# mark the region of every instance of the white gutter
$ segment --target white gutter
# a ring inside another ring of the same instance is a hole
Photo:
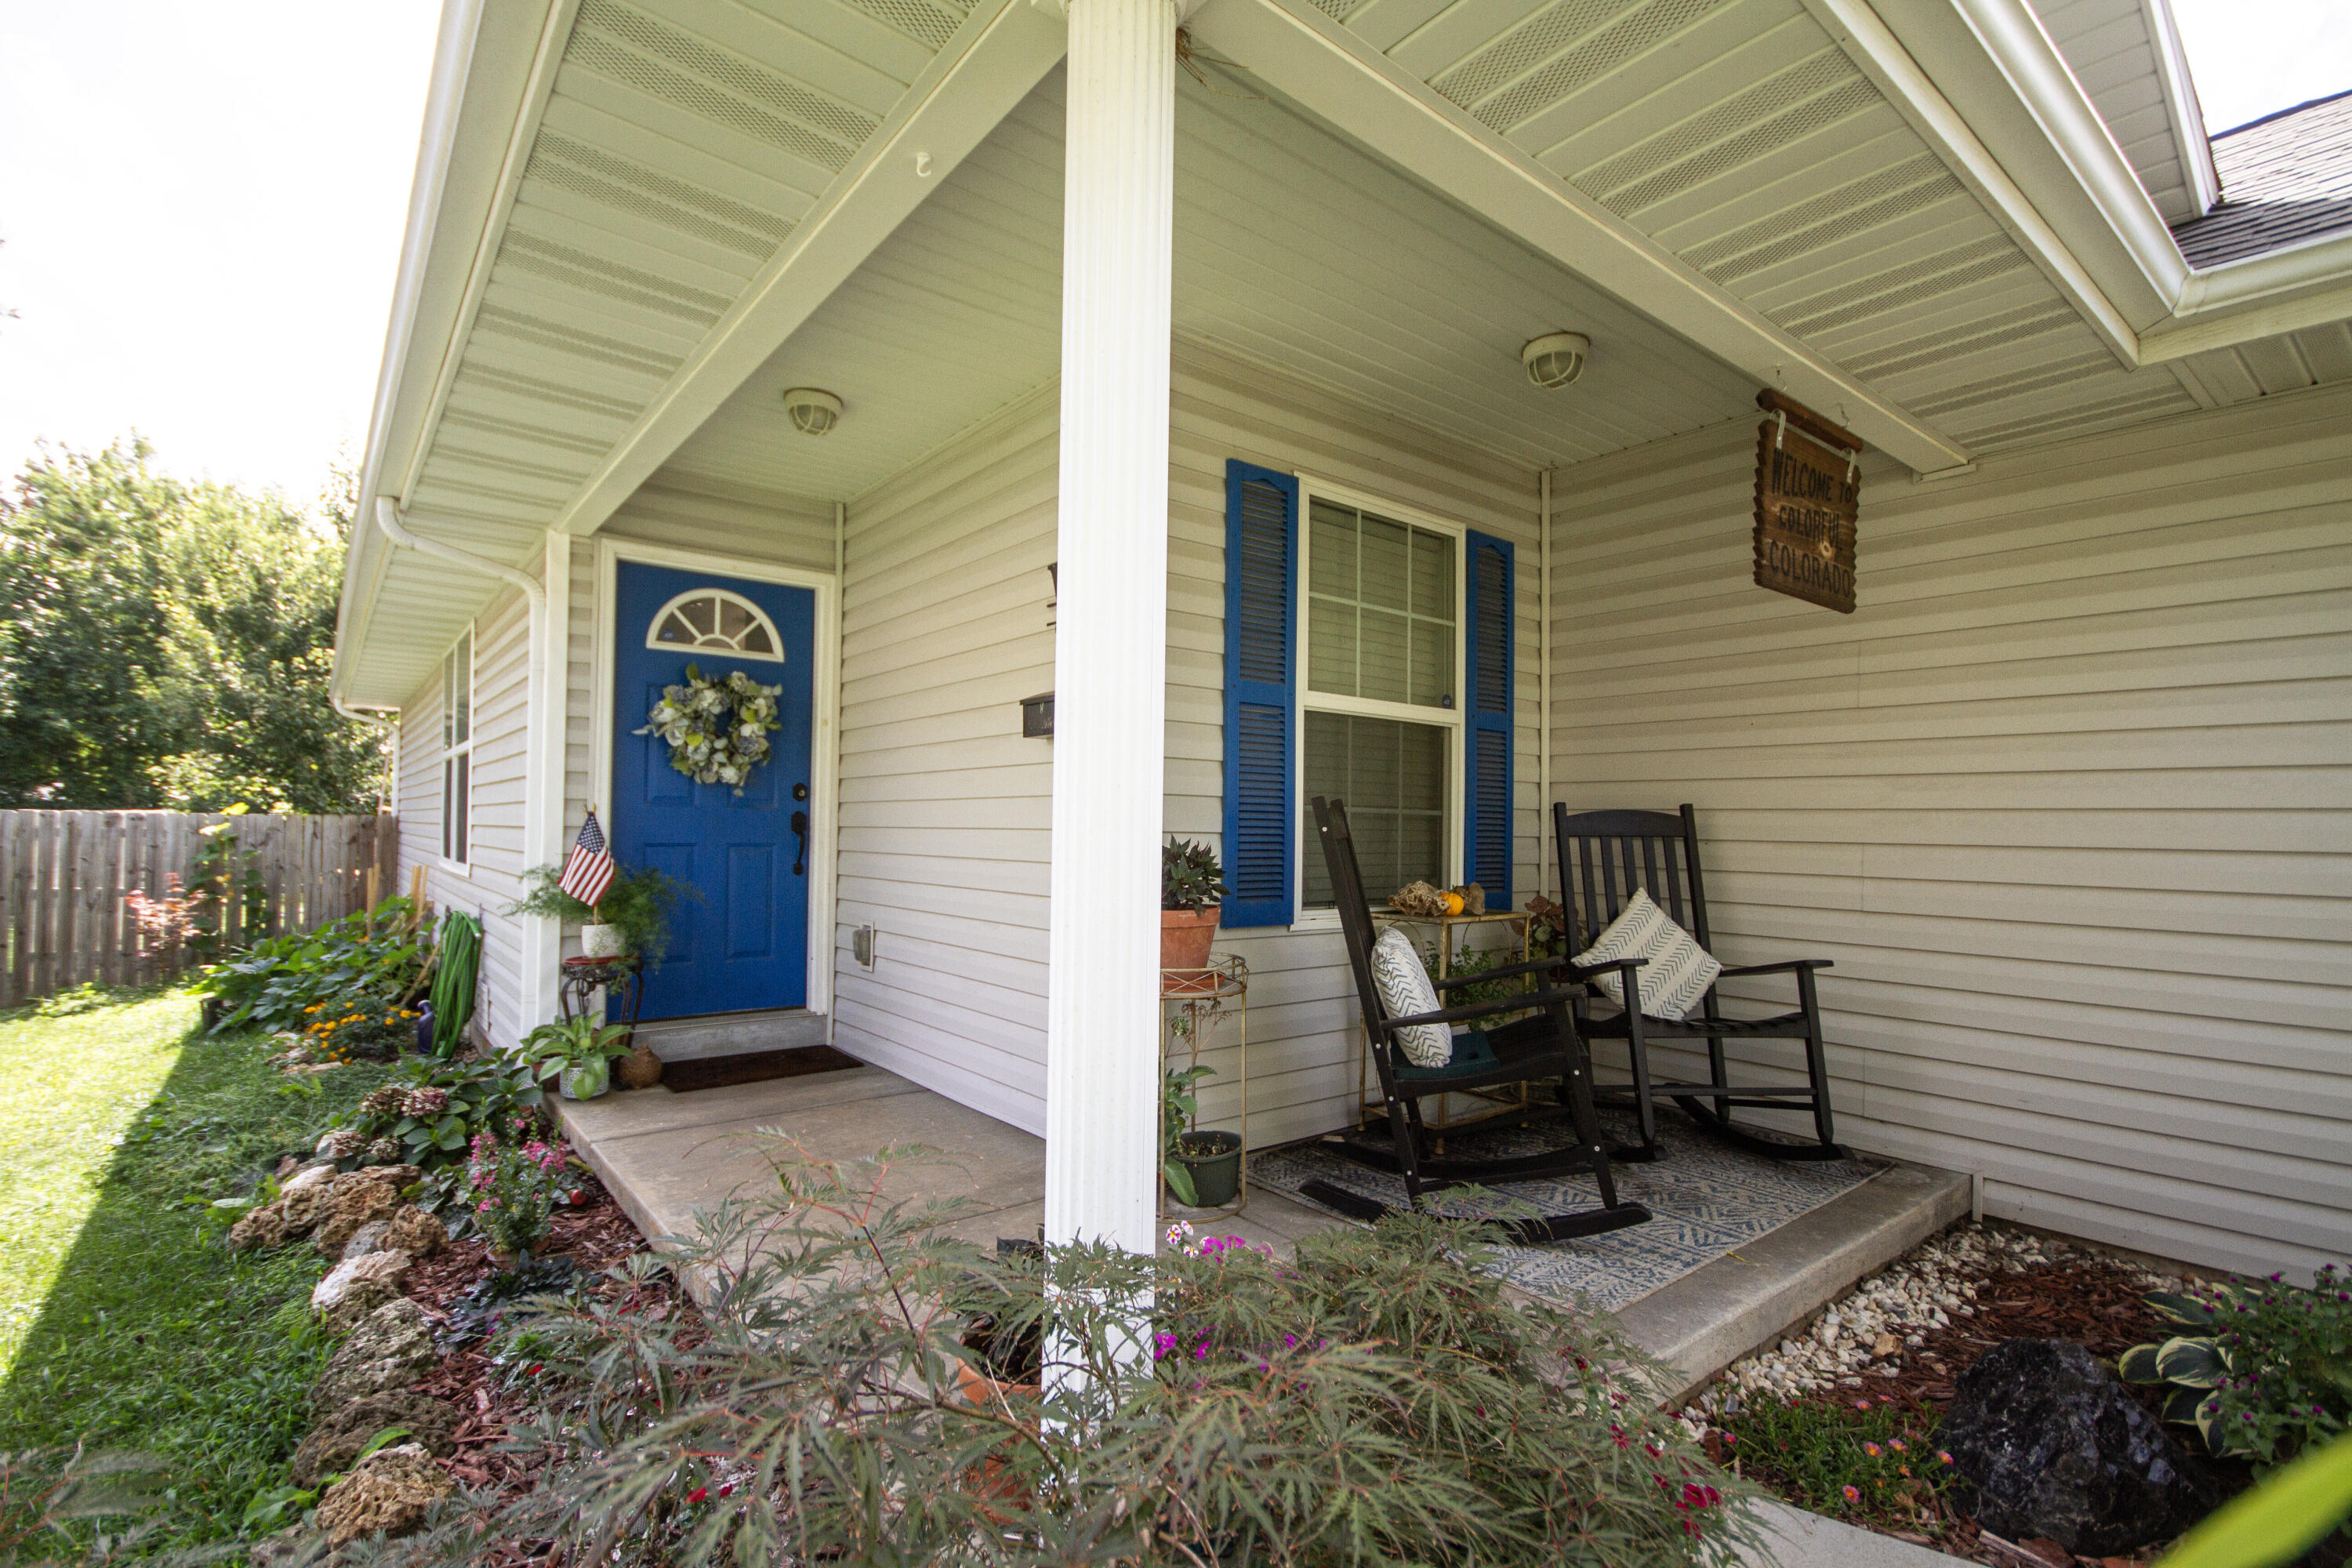
[[[546,589],[539,580],[517,568],[412,533],[400,520],[394,501],[387,496],[376,499],[374,516],[379,530],[395,545],[443,559],[476,573],[499,577],[525,594],[534,623],[545,613],[547,602]]]

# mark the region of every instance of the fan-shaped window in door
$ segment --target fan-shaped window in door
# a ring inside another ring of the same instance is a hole
[[[651,618],[646,646],[656,649],[704,651],[738,658],[782,662],[784,657],[781,638],[773,622],[762,610],[740,595],[716,586],[692,589],[671,599]]]

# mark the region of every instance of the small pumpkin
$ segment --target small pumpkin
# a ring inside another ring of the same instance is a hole
[[[1463,914],[1465,908],[1465,901],[1462,896],[1454,892],[1449,891],[1444,894],[1444,914],[1454,916]]]

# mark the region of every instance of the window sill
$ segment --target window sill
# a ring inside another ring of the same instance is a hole
[[[1303,911],[1287,929],[1294,933],[1339,933],[1342,930],[1337,909]]]
[[[436,866],[437,869],[470,881],[471,870],[470,863],[450,860],[445,858],[436,858]]]

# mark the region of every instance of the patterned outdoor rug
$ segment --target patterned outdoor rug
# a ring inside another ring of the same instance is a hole
[[[1839,1162],[1780,1163],[1748,1154],[1707,1135],[1673,1110],[1660,1108],[1658,1135],[1664,1156],[1654,1163],[1612,1165],[1621,1198],[1643,1203],[1655,1216],[1649,1222],[1603,1235],[1539,1246],[1500,1247],[1504,1276],[1517,1287],[1567,1307],[1582,1293],[1593,1308],[1617,1310],[1858,1186],[1887,1166],[1862,1155]],[[1252,1157],[1251,1180],[1296,1196],[1307,1181],[1318,1179],[1400,1207],[1407,1199],[1402,1178],[1357,1164],[1310,1142]],[[1518,1183],[1481,1198],[1453,1192],[1427,1201],[1442,1212],[1467,1215],[1573,1211],[1599,1204],[1594,1178],[1580,1174],[1550,1181]],[[1565,1125],[1503,1130],[1448,1140],[1449,1156],[1496,1157],[1537,1152],[1568,1141]],[[1602,1112],[1603,1132],[1629,1142],[1635,1135],[1632,1119]]]

